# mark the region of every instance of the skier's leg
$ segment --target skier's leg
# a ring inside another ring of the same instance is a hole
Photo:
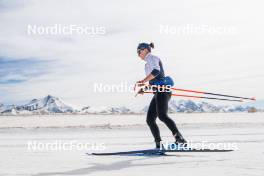
[[[182,143],[186,143],[186,142],[179,131],[174,121],[167,115],[168,109],[168,103],[171,97],[171,92],[158,92],[156,95],[156,99],[157,113],[160,120],[166,124],[166,125],[171,131],[176,140],[176,142]]]
[[[160,136],[160,132],[158,127],[156,123],[157,114],[156,105],[155,96],[157,95],[154,95],[149,106],[149,109],[148,109],[146,121],[149,127],[154,138],[156,143],[156,147],[159,148],[160,146],[161,137]]]

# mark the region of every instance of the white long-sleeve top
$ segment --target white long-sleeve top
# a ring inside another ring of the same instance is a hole
[[[150,73],[151,74],[156,77],[154,78],[156,79],[150,81],[153,81],[158,80],[163,77],[165,76],[164,71],[162,64],[162,63],[159,57],[155,56],[150,53],[148,53],[145,57],[144,59],[146,63],[145,66],[145,72],[147,77]]]

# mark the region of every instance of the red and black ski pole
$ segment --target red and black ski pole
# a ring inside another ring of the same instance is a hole
[[[236,98],[234,99],[219,98],[215,97],[199,96],[190,95],[178,94],[172,94],[173,96],[177,96],[193,98],[209,99],[216,100],[234,101],[239,102],[243,102],[243,100],[251,100],[255,101],[256,100],[253,96],[252,98],[244,97],[229,95],[214,93],[207,92],[194,90],[182,89],[173,87],[169,88],[169,89],[178,91],[194,93],[202,94],[207,95],[221,96],[223,97]],[[141,89],[140,93],[155,93],[151,91],[143,91],[143,89]],[[145,87],[157,87],[159,86],[151,85],[145,85]]]
[[[244,97],[236,96],[222,94],[214,93],[204,92],[202,91],[190,90],[175,88],[172,87],[171,89],[173,90],[180,91],[189,92],[202,94],[209,95],[220,96],[234,98],[244,99],[249,100],[255,100],[253,101],[257,100],[253,97],[253,98]]]
[[[227,99],[221,98],[211,97],[197,96],[188,95],[180,94],[172,94],[172,96],[186,97],[191,98],[207,99],[218,100],[230,101],[237,102],[243,102],[243,100],[239,99],[241,100],[233,99]],[[146,93],[154,93],[156,92],[148,91],[143,92]]]

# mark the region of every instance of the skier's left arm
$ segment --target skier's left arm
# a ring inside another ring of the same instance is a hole
[[[151,72],[150,74],[143,79],[143,80],[137,82],[139,83],[143,83],[143,84],[155,78],[155,77]]]

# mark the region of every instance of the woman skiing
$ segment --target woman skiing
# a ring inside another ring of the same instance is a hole
[[[175,144],[182,144],[186,145],[186,141],[181,134],[178,129],[174,121],[167,115],[168,109],[168,103],[171,97],[171,91],[166,90],[160,91],[160,89],[155,89],[155,92],[148,109],[146,121],[148,125],[155,140],[156,148],[161,148],[161,138],[159,129],[156,123],[156,119],[158,116],[160,120],[165,123],[167,127],[171,130],[172,134],[175,138]],[[140,58],[146,62],[145,66],[145,70],[146,76],[144,79],[137,82],[138,85],[143,84],[149,82],[149,86],[156,85],[161,86],[165,86],[168,84],[174,84],[170,77],[165,77],[165,75],[161,60],[157,57],[151,54],[151,48],[155,48],[153,43],[148,44],[146,43],[140,43],[137,48],[137,53]],[[138,93],[145,93],[143,91]]]

